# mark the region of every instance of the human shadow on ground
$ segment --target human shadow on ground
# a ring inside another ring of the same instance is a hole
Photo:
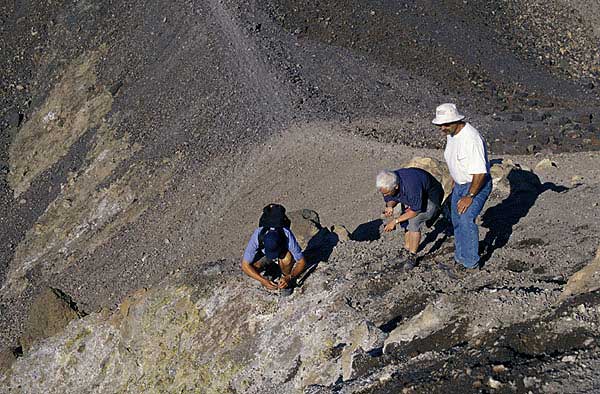
[[[381,235],[381,227],[383,223],[383,219],[376,219],[374,220],[360,224],[353,232],[350,237],[353,240],[361,242],[364,241],[372,241],[380,239]]]
[[[490,229],[480,245],[481,253],[480,265],[483,266],[491,257],[496,250],[505,246],[508,242],[513,232],[513,228],[521,219],[527,215],[530,209],[535,203],[539,195],[549,190],[558,193],[566,192],[570,188],[563,186],[559,186],[551,182],[547,182],[542,184],[539,178],[535,173],[517,168],[512,168],[507,177],[510,187],[510,194],[503,201],[496,205],[487,209],[482,216],[482,227]]]
[[[429,228],[433,228],[420,243],[417,251],[418,253],[424,250],[429,243],[435,241],[434,245],[429,250],[427,254],[432,254],[439,250],[447,239],[453,234],[453,230],[450,213],[450,195],[443,202],[440,210],[433,218],[426,222],[426,226]],[[444,234],[439,239],[438,238],[439,234]]]

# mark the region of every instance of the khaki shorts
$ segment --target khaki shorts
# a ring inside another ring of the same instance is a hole
[[[427,207],[425,212],[419,212],[415,217],[408,220],[408,225],[406,226],[406,230],[412,232],[420,232],[422,227],[427,221],[435,216],[439,211],[440,207],[430,200],[427,200]],[[394,216],[398,217],[402,214],[403,210],[403,206],[399,203],[394,209]]]

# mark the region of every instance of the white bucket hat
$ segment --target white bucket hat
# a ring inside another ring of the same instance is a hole
[[[456,122],[461,120],[465,118],[465,116],[459,113],[455,104],[451,103],[446,103],[439,105],[436,109],[436,117],[431,122],[436,125],[441,125]]]

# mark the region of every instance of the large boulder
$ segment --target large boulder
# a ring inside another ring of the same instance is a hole
[[[448,197],[452,191],[453,181],[451,177],[447,166],[445,163],[433,158],[416,156],[406,163],[402,165],[403,168],[410,167],[423,169],[431,174],[441,184],[444,191],[444,198]]]
[[[29,313],[24,325],[24,331],[20,340],[23,351],[27,352],[35,342],[47,338],[56,334],[62,330],[73,320],[81,316],[81,314],[67,296],[59,290],[50,288],[46,288],[34,301],[30,308]]]
[[[316,211],[308,209],[299,209],[301,210],[290,211],[287,215],[291,222],[291,226],[290,228],[302,249],[306,249],[311,239],[317,235],[322,228],[318,214]]]
[[[515,163],[509,159],[493,160],[490,170],[490,174],[492,178],[493,190],[502,195],[507,195],[513,193],[539,193],[542,187],[540,179],[534,172],[527,168]]]

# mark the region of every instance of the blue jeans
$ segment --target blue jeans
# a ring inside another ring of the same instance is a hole
[[[471,183],[463,184],[455,184],[451,197],[451,217],[454,229],[455,245],[455,260],[459,263],[463,264],[466,268],[477,268],[479,261],[479,234],[478,227],[475,220],[482,210],[484,205],[492,190],[492,184],[491,177],[488,176],[486,182],[475,196],[472,203],[468,208],[465,213],[459,214],[457,208],[457,204],[460,199],[468,194]]]

